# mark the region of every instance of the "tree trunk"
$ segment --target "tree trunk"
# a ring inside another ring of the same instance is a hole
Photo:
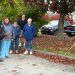
[[[60,40],[64,40],[64,19],[65,15],[61,14],[60,13],[60,17],[58,25],[58,29],[57,36]]]

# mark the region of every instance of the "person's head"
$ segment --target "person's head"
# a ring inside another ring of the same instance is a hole
[[[22,20],[25,20],[25,15],[23,13],[22,18]]]
[[[13,26],[16,27],[18,26],[17,21],[15,19]]]
[[[30,19],[29,17],[27,21],[30,26],[32,22],[32,21],[31,17]]]
[[[7,26],[8,25],[10,21],[9,18],[5,18],[4,22]]]

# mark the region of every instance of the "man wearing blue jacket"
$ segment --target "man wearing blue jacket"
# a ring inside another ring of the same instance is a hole
[[[35,34],[35,28],[33,24],[32,23],[32,19],[30,17],[27,21],[27,24],[24,26],[23,31],[25,40],[25,44],[26,50],[24,53],[24,54],[28,54],[28,49],[30,52],[31,55],[32,53],[32,44]]]

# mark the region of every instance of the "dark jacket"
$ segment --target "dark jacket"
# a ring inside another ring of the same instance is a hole
[[[13,34],[13,35],[14,40],[17,36],[19,38],[21,31],[21,29],[19,25],[16,27],[13,26],[13,30],[12,28]]]
[[[1,25],[0,26],[0,40],[1,40],[5,37],[5,33],[4,35]]]
[[[33,39],[35,35],[35,27],[32,25],[30,26],[29,27],[27,23],[24,27],[23,31],[24,35],[24,38],[27,40],[33,40]]]
[[[24,21],[22,19],[18,19],[17,24],[18,22],[18,24],[21,28],[22,31],[24,26],[27,22],[26,18]]]

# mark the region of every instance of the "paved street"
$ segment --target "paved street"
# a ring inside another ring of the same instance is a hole
[[[18,55],[13,55],[15,54],[11,55],[9,59],[7,59],[3,62],[0,62],[0,75],[75,75],[75,66],[64,65],[62,64],[57,64],[53,63],[41,58],[36,57],[32,55],[22,55],[24,54],[20,55],[22,54]]]

